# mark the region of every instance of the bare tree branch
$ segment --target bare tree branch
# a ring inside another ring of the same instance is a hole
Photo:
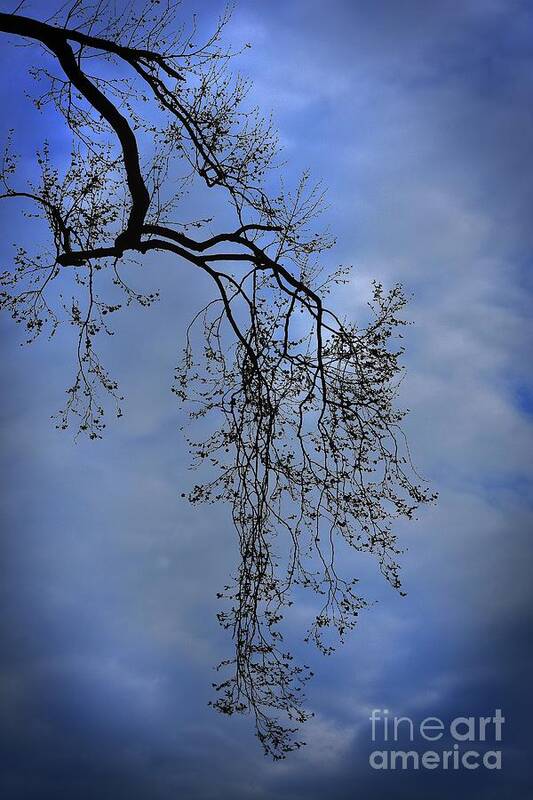
[[[356,592],[357,581],[339,574],[339,547],[372,554],[389,584],[400,590],[398,547],[392,525],[434,497],[414,470],[401,424],[404,413],[395,407],[403,349],[391,346],[393,336],[401,326],[405,298],[399,285],[387,292],[375,284],[371,320],[365,328],[343,319],[325,302],[330,289],[347,281],[346,270],[325,273],[318,258],[334,244],[329,233],[317,233],[316,219],[323,207],[323,191],[304,174],[294,192],[270,191],[278,144],[269,122],[246,104],[247,83],[229,69],[231,54],[220,42],[227,14],[204,43],[177,21],[178,3],[149,1],[144,6],[75,0],[46,22],[1,12],[0,31],[43,46],[31,74],[45,89],[34,101],[38,108],[52,102],[72,134],[71,164],[61,172],[54,166],[46,142],[38,157],[39,180],[26,188],[15,185],[17,160],[8,144],[0,173],[3,198],[27,204],[26,216],[44,219],[51,231],[51,246],[33,256],[19,246],[14,268],[1,274],[0,306],[26,327],[29,342],[48,325],[51,335],[62,321],[77,329],[76,375],[56,424],[63,429],[77,416],[79,429],[95,439],[103,435],[104,397],[110,395],[120,416],[120,391],[94,352],[94,339],[102,332],[112,333],[108,317],[133,302],[149,307],[158,295],[137,293],[122,276],[121,264],[154,252],[165,252],[210,276],[216,296],[189,325],[183,361],[176,371],[175,394],[188,406],[192,421],[212,416],[218,429],[200,441],[188,440],[204,479],[187,495],[192,503],[227,501],[238,537],[240,563],[233,581],[219,594],[226,604],[218,619],[233,637],[234,656],[220,663],[214,707],[223,713],[252,712],[264,751],[277,759],[303,744],[296,732],[309,715],[303,705],[303,688],[311,673],[284,649],[281,627],[297,586],[311,589],[320,602],[306,635],[327,655],[355,624],[367,601]],[[224,191],[235,217],[231,228],[192,236],[214,220],[184,220],[185,192],[193,180]],[[74,283],[79,295],[54,307],[49,291],[58,282]],[[101,275],[109,275],[125,302],[101,299]]]

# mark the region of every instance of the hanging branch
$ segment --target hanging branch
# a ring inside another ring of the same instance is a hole
[[[93,439],[102,436],[105,394],[111,395],[121,415],[119,390],[94,351],[95,336],[109,329],[108,316],[133,302],[149,307],[158,294],[141,295],[124,281],[121,264],[152,252],[166,252],[210,276],[216,297],[191,322],[174,392],[189,406],[192,419],[211,416],[220,426],[202,442],[190,441],[195,461],[209,477],[190,491],[190,502],[228,502],[239,541],[240,563],[234,581],[218,596],[227,603],[218,620],[233,635],[234,655],[220,664],[214,707],[223,713],[252,712],[264,751],[277,759],[301,745],[296,732],[309,715],[303,705],[303,688],[311,673],[285,650],[280,628],[295,586],[311,589],[322,602],[305,637],[327,654],[334,650],[329,630],[342,640],[368,602],[357,594],[357,581],[340,575],[337,551],[342,545],[374,556],[387,582],[400,590],[397,542],[391,526],[395,519],[412,517],[417,506],[434,498],[414,473],[401,424],[404,413],[395,406],[402,350],[390,346],[406,300],[400,287],[374,287],[371,322],[364,328],[342,319],[324,302],[332,286],[347,282],[344,269],[324,277],[316,259],[334,243],[329,234],[316,233],[316,218],[323,208],[323,193],[304,175],[294,193],[268,194],[269,172],[275,165],[278,142],[269,122],[246,106],[247,83],[230,72],[231,53],[220,44],[227,13],[204,44],[198,44],[195,24],[190,31],[177,24],[177,2],[124,3],[119,14],[115,3],[75,0],[47,22],[0,12],[0,31],[44,48],[31,73],[45,89],[35,100],[37,108],[52,103],[72,134],[71,164],[62,175],[52,164],[47,144],[38,157],[40,180],[28,188],[16,185],[16,159],[8,145],[1,172],[2,197],[25,205],[27,216],[44,218],[51,231],[51,247],[36,256],[19,247],[14,270],[3,272],[0,305],[28,330],[28,340],[66,320],[78,330],[77,372],[57,424],[64,429],[75,416],[80,429]],[[236,219],[233,228],[205,237],[190,235],[214,221],[183,219],[186,189],[194,179],[225,192]],[[58,282],[77,287],[81,296],[53,309],[48,292]],[[124,304],[101,300],[98,286],[104,272],[126,296]],[[199,328],[203,344],[199,357],[194,354]]]

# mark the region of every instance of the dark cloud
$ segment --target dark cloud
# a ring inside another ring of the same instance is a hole
[[[327,661],[304,650],[317,674],[308,699],[317,716],[307,729],[308,747],[285,763],[273,765],[263,759],[248,720],[224,720],[207,709],[214,666],[230,646],[215,621],[216,597],[236,557],[230,522],[221,510],[191,510],[178,499],[183,486],[190,482],[176,404],[168,389],[190,312],[209,296],[209,283],[184,276],[162,259],[137,277],[162,291],[160,307],[126,316],[105,354],[128,396],[125,418],[96,446],[56,433],[48,417],[59,406],[70,377],[72,350],[67,337],[23,351],[12,328],[2,320],[2,538],[0,700],[3,795],[10,800],[46,800],[59,797],[161,800],[183,797],[199,800],[396,798],[400,800],[524,797],[531,791],[525,747],[530,733],[532,651],[530,641],[531,420],[529,346],[531,224],[531,148],[533,144],[531,7],[522,2],[335,2],[240,3],[230,36],[255,44],[240,64],[256,81],[255,99],[276,113],[289,161],[289,178],[306,165],[330,183],[330,222],[341,238],[333,260],[356,262],[354,282],[337,300],[349,314],[363,314],[370,279],[402,280],[415,295],[410,309],[417,326],[408,331],[409,372],[403,389],[416,461],[442,492],[439,506],[401,536],[410,549],[404,560],[408,597],[403,601],[386,588],[370,565],[354,561],[365,591],[377,600],[343,650]],[[497,774],[484,771],[377,773],[369,768],[370,710],[375,707],[415,718],[490,714],[499,706],[505,713],[504,769]],[[17,77],[0,98],[13,109],[25,152],[23,169],[32,169],[35,124],[22,97],[27,50],[3,49],[3,65]],[[16,211],[5,217],[2,257],[25,223]],[[62,147],[60,128],[45,115],[40,122],[56,146]],[[301,602],[291,623],[297,647],[306,608]],[[190,197],[191,217],[201,200]],[[204,4],[206,16],[222,5]]]

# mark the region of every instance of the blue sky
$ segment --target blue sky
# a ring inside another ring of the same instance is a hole
[[[247,718],[224,720],[207,708],[214,667],[230,646],[216,622],[217,593],[235,562],[235,540],[225,509],[189,508],[179,497],[190,481],[179,413],[170,386],[187,322],[213,288],[188,267],[162,259],[148,263],[138,280],[161,291],[162,301],[149,311],[131,311],[120,320],[119,332],[106,346],[106,359],[127,395],[124,418],[110,425],[104,441],[91,444],[55,430],[50,420],[72,375],[74,350],[68,334],[21,349],[19,331],[2,319],[2,527],[0,737],[5,798],[10,800],[65,797],[164,800],[179,797],[197,800],[394,798],[398,800],[527,797],[531,790],[527,749],[531,726],[531,622],[532,434],[531,315],[533,92],[533,9],[515,0],[409,1],[288,0],[263,4],[240,0],[226,36],[232,43],[252,42],[238,64],[254,81],[253,100],[275,115],[291,180],[306,166],[329,187],[328,221],[339,239],[330,263],[354,263],[353,279],[336,300],[344,312],[363,315],[372,277],[389,285],[399,280],[412,295],[402,402],[412,410],[407,425],[416,463],[440,492],[439,504],[402,530],[405,600],[389,589],[366,561],[352,562],[366,595],[377,600],[342,650],[328,660],[299,644],[305,623],[293,622],[290,643],[312,663],[316,675],[307,696],[316,717],[306,725],[307,747],[280,765],[264,760]],[[416,719],[505,713],[502,772],[374,772],[369,766],[371,708]],[[24,169],[31,173],[35,147],[47,136],[61,154],[65,139],[51,116],[37,117],[23,96],[32,52],[2,43],[2,102],[20,135]],[[33,232],[18,210],[2,208],[2,263],[11,258],[11,242]],[[207,1],[199,8],[205,21],[222,9],[222,4]],[[41,17],[52,3],[27,4]]]

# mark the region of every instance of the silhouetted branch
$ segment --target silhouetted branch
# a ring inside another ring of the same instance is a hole
[[[212,475],[189,492],[190,502],[228,502],[239,541],[240,563],[234,580],[220,595],[229,605],[218,617],[234,638],[235,656],[219,664],[218,699],[212,704],[222,713],[252,712],[264,751],[279,759],[302,744],[295,734],[310,714],[303,707],[303,688],[311,673],[284,649],[280,627],[295,586],[310,588],[322,601],[306,635],[326,654],[334,649],[325,635],[332,628],[342,640],[368,602],[356,592],[357,581],[339,575],[337,550],[342,544],[373,555],[386,579],[399,590],[398,548],[391,524],[399,517],[411,518],[417,506],[434,497],[415,477],[395,401],[402,350],[390,348],[405,302],[401,288],[374,286],[373,318],[365,328],[341,319],[324,301],[331,288],[346,281],[345,270],[323,275],[316,259],[334,243],[328,233],[316,233],[316,219],[323,206],[323,192],[304,175],[293,193],[268,194],[266,173],[274,166],[277,140],[268,121],[246,106],[247,83],[229,72],[230,53],[219,44],[227,14],[204,44],[196,44],[196,32],[177,25],[177,3],[125,5],[122,13],[103,0],[94,5],[76,0],[47,22],[1,12],[0,31],[44,46],[32,75],[47,88],[35,101],[38,108],[52,102],[73,136],[70,165],[62,173],[52,165],[48,145],[39,153],[39,182],[24,189],[14,185],[17,161],[7,147],[1,172],[4,189],[0,198],[28,203],[27,216],[45,218],[52,235],[52,248],[34,256],[18,248],[14,270],[2,273],[0,305],[27,328],[29,341],[49,324],[53,333],[62,320],[77,328],[76,375],[56,424],[63,429],[77,415],[80,429],[94,439],[102,436],[104,408],[101,393],[112,396],[119,416],[121,394],[94,351],[94,338],[102,331],[112,333],[107,319],[124,304],[100,299],[100,273],[109,274],[128,304],[152,305],[158,295],[136,293],[120,275],[122,261],[163,251],[208,274],[217,294],[189,326],[183,362],[176,374],[175,393],[190,406],[192,420],[212,415],[219,425],[216,431],[192,446],[195,464],[206,464]],[[189,233],[213,221],[175,222],[179,202],[193,179],[224,190],[235,216],[231,229],[196,237]],[[59,310],[52,307],[48,292],[57,280],[75,285],[80,296],[67,303],[60,294]],[[201,357],[194,356],[196,327],[201,326]],[[98,70],[102,60],[114,67]]]

